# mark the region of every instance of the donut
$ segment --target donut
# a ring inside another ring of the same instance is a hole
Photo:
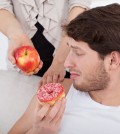
[[[63,98],[64,97],[65,97],[64,87],[59,83],[49,83],[47,84],[46,84],[40,87],[40,88],[37,92],[37,97],[40,103],[45,104],[46,104],[46,103],[51,105],[51,106],[55,104],[56,101]]]

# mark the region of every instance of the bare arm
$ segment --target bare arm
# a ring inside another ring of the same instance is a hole
[[[56,54],[52,63],[52,64],[48,70],[44,75],[41,81],[40,82],[40,86],[46,83],[53,82],[59,82],[63,80],[65,75],[64,61],[65,61],[67,54],[68,56],[69,49],[67,45],[66,46],[67,38],[64,34],[61,39],[61,41],[57,50]],[[85,11],[85,9],[81,7],[73,7],[70,12],[67,21],[68,19],[68,22],[75,18],[77,15]]]
[[[67,36],[66,38],[63,34],[63,36],[60,43],[59,47],[54,58],[53,64],[57,61],[63,64],[67,55],[69,51],[69,49],[67,45],[65,45],[67,41]],[[85,11],[85,9],[81,7],[73,7],[70,12],[68,16],[68,20],[67,18],[68,22],[69,22],[74,19],[77,15]]]
[[[36,94],[32,99],[26,111],[23,115],[16,123],[11,129],[8,134],[21,134],[30,133],[31,129],[33,125],[35,116],[34,113],[35,115],[35,110],[37,106],[39,103],[36,97]],[[61,84],[63,85],[65,89],[65,93],[67,94],[72,83],[72,80],[68,79],[64,79],[64,80]],[[46,108],[48,107],[43,107],[44,111],[42,112],[46,111]],[[38,115],[41,116],[43,115]]]
[[[17,20],[13,14],[6,10],[2,9],[0,11],[0,30],[3,34],[7,36],[9,41],[8,54],[8,59],[12,62],[10,63],[15,64],[14,53],[15,49],[21,46],[25,45],[29,45],[33,47],[34,47],[33,44],[26,34],[24,32],[21,25],[18,20]],[[41,67],[40,65],[35,71],[30,73],[30,74],[37,73]]]
[[[2,9],[0,11],[0,31],[4,34],[9,38],[12,38],[17,35],[19,36],[23,34],[24,34],[24,33],[20,24],[17,20],[13,14],[6,10]]]

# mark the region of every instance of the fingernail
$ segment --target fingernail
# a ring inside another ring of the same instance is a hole
[[[57,103],[60,104],[61,102],[60,98],[58,101],[57,99]]]
[[[64,98],[62,99],[63,103],[66,103],[66,98]]]

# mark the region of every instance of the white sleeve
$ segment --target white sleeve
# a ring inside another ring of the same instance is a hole
[[[69,0],[69,9],[70,11],[73,7],[78,6],[88,9],[89,9],[92,2],[92,0]]]
[[[0,0],[0,9],[4,9],[9,11],[9,12],[13,13],[13,5],[11,0]]]

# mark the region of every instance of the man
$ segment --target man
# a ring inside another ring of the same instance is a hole
[[[73,20],[66,26],[64,27],[65,31],[68,36],[68,46],[70,47],[70,51],[65,62],[65,67],[70,69],[71,78],[74,82],[69,91],[66,91],[67,95],[67,102],[65,107],[65,99],[58,101],[51,109],[49,105],[45,106],[41,106],[36,99],[36,96],[33,100],[27,110],[23,116],[13,128],[10,132],[11,134],[17,132],[32,134],[36,134],[40,133],[45,134],[49,133],[53,134],[57,133],[62,134],[108,134],[120,134],[120,5],[113,4],[103,7],[98,7],[85,12],[78,16]],[[68,80],[66,90],[69,86]],[[17,130],[20,129],[20,131]]]

